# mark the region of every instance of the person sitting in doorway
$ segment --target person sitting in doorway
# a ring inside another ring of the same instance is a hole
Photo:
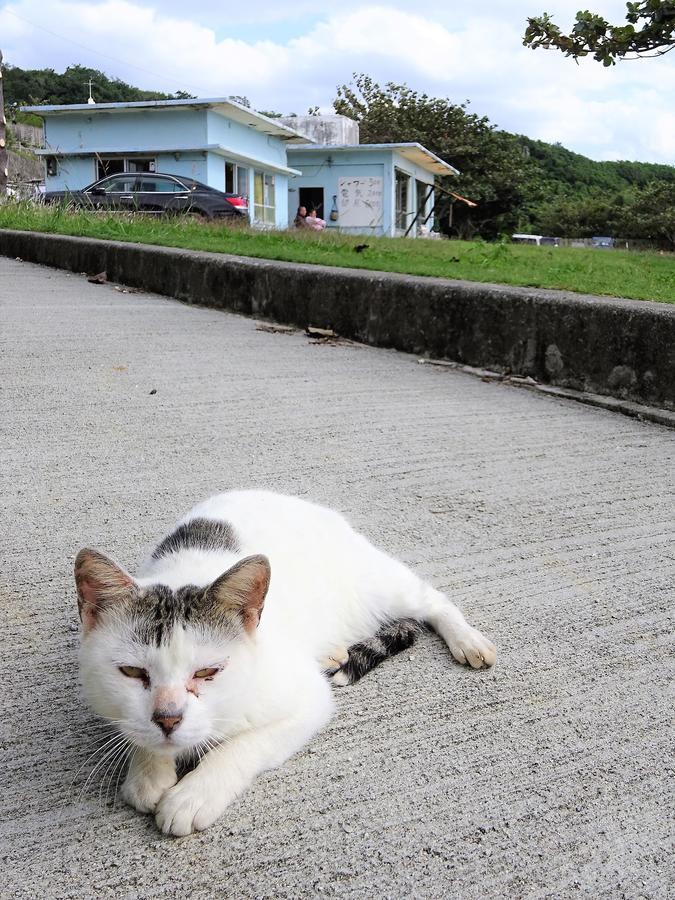
[[[307,227],[307,211],[306,207],[301,205],[298,208],[294,222],[294,226],[297,228],[303,228]]]
[[[311,229],[318,232],[324,230],[326,226],[326,221],[318,217],[316,209],[313,209],[307,216],[305,220],[305,225]]]

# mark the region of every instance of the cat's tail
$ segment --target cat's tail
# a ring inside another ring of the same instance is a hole
[[[424,623],[410,618],[403,618],[383,625],[375,635],[348,648],[348,657],[332,675],[331,680],[333,684],[340,686],[353,684],[385,660],[411,647],[425,628]]]

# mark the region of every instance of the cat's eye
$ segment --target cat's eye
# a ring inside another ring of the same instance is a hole
[[[146,682],[149,680],[147,671],[143,668],[132,666],[124,665],[119,667],[119,671],[126,676],[131,678],[140,679]]]
[[[215,667],[210,668],[206,668],[198,670],[193,673],[194,678],[202,679],[206,679],[214,677],[219,671],[219,669]]]

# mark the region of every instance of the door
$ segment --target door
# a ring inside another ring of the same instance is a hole
[[[94,187],[91,191],[87,191],[88,201],[97,208],[111,211],[130,210],[135,209],[135,197],[134,190],[136,177],[132,175],[121,175],[112,177]]]
[[[174,178],[158,176],[147,174],[140,174],[138,181],[137,203],[140,210],[147,213],[158,214],[165,212],[179,212],[186,211],[190,208],[192,201],[191,193],[184,185]]]
[[[308,214],[315,209],[319,218],[328,219],[324,205],[324,189],[321,187],[301,187],[299,190],[299,205],[305,207]]]

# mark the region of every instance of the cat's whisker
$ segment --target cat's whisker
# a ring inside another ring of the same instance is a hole
[[[85,791],[98,770],[113,756],[124,741],[123,737],[120,735],[112,746],[106,748],[101,757],[89,773],[79,793],[80,797]]]
[[[112,801],[112,807],[115,805],[119,787],[121,776],[125,772],[135,756],[138,749],[136,745],[129,743],[127,746],[119,764]],[[106,793],[106,804],[107,802],[107,792]]]
[[[121,735],[119,731],[115,731],[113,735],[107,738],[105,742],[100,746],[95,748],[93,752],[88,755],[75,772],[68,787],[69,792],[71,790],[79,774],[85,767],[95,756],[103,751],[110,745],[118,739]]]
[[[76,802],[80,801],[97,771],[109,761],[116,754],[120,747],[126,745],[127,739],[124,735],[117,735],[117,742],[106,749],[102,757],[90,772],[80,790],[76,798]]]
[[[108,797],[111,781],[117,771],[118,764],[125,759],[130,744],[126,740],[117,750],[108,764],[101,778],[98,797],[99,797],[99,806],[102,810],[108,804]],[[103,795],[103,789],[105,786],[105,795]]]

